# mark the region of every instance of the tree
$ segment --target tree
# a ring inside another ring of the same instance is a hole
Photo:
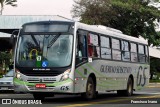
[[[153,74],[158,73],[160,73],[160,64],[159,66],[160,60],[156,58],[151,58],[150,61],[150,68],[151,80],[153,76]]]
[[[159,19],[160,17],[160,12],[157,8],[148,6],[149,0],[75,0],[75,4],[73,5],[72,14],[73,12],[73,17],[80,17],[80,21],[89,24],[95,24],[99,25],[99,24],[103,25],[117,29],[121,30],[124,34],[130,35],[136,37],[142,36],[143,37],[146,39],[148,39],[149,44],[158,45],[160,44],[160,33],[157,33],[155,30],[155,22],[154,24],[155,19]]]
[[[5,65],[9,66],[10,62],[11,57],[12,59],[11,53],[7,52],[0,52],[0,64],[1,66],[4,62],[5,64]]]
[[[14,7],[18,6],[16,5],[18,4],[14,4],[18,1],[16,0],[0,0],[1,9],[0,10],[0,14],[1,16],[5,5],[10,5]]]

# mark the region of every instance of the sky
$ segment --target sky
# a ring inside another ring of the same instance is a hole
[[[72,8],[73,2],[74,4],[73,0],[17,0],[17,5],[18,5],[17,7],[7,6],[4,7],[3,15],[58,15],[68,18],[72,19],[71,13],[70,12]]]

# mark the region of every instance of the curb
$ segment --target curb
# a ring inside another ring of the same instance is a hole
[[[147,88],[160,88],[160,86],[147,86]]]

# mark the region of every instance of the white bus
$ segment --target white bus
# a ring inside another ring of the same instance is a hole
[[[15,51],[14,71],[15,71],[14,83],[16,92],[23,92],[32,93],[35,99],[44,99],[45,97],[54,96],[54,94],[81,94],[84,98],[89,99],[95,98],[98,92],[117,91],[117,94],[129,96],[132,95],[134,90],[140,89],[148,85],[149,81],[149,72],[150,68],[149,63],[149,55],[147,42],[143,40],[126,35],[116,30],[111,29],[103,29],[90,25],[83,24],[79,22],[65,21],[41,21],[39,22],[33,22],[24,24],[18,35]]]

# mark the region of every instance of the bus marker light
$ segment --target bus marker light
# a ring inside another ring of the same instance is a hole
[[[79,79],[77,78],[75,78],[75,81]]]

